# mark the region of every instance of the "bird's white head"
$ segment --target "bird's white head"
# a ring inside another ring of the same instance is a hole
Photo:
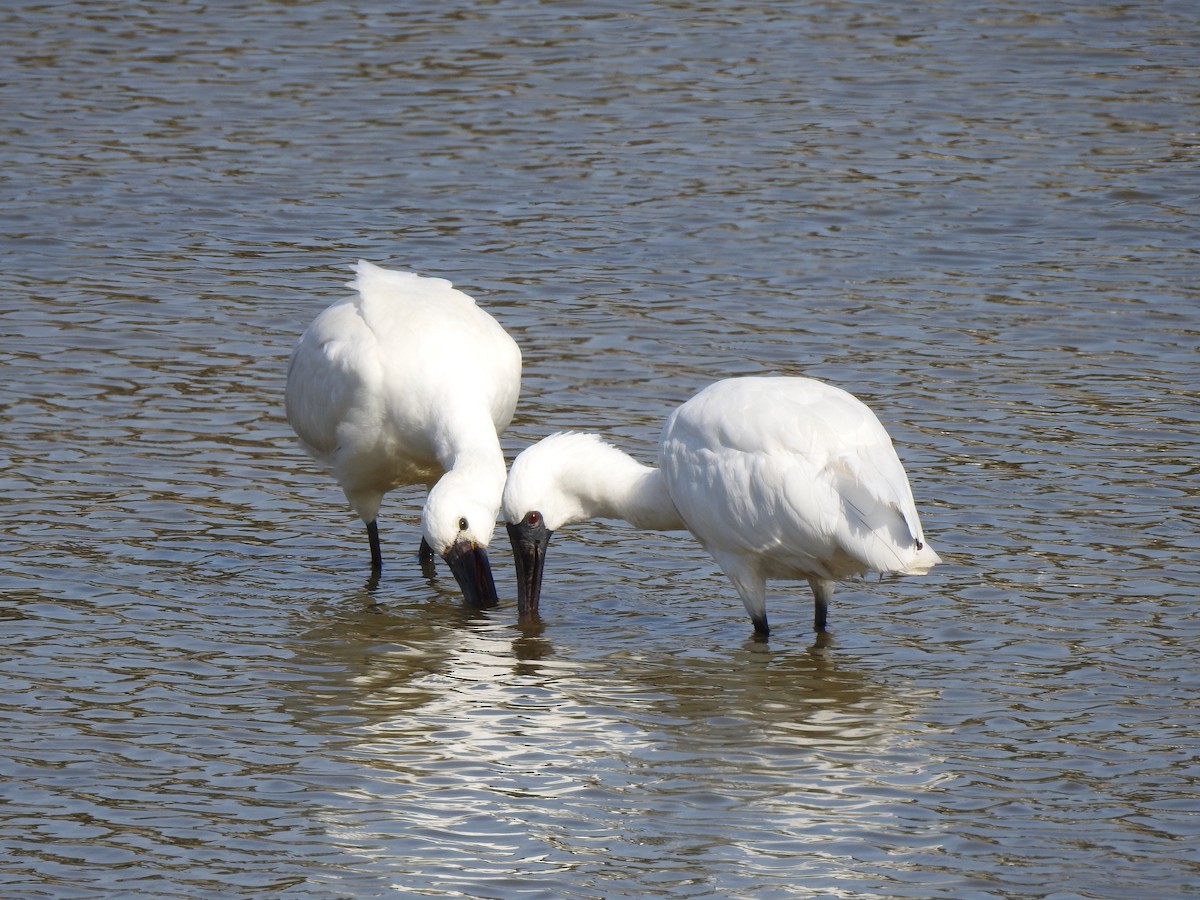
[[[453,545],[465,543],[484,548],[489,545],[495,526],[499,505],[498,498],[468,471],[457,469],[449,471],[431,488],[422,515],[423,534],[432,549],[444,556]]]
[[[498,602],[486,549],[493,533],[499,506],[499,481],[493,488],[489,486],[492,482],[467,468],[448,471],[431,489],[422,514],[422,528],[425,541],[446,561],[470,605],[483,608],[493,606]]]
[[[517,577],[518,620],[527,621],[538,616],[543,571],[549,542],[554,531],[564,525],[585,520],[594,511],[585,507],[594,491],[589,483],[591,478],[602,477],[601,468],[587,462],[597,454],[620,453],[593,435],[558,432],[527,448],[518,455],[510,467],[502,498],[502,510],[512,547]]]
[[[519,524],[530,512],[536,512],[548,530],[553,531],[565,525],[583,521],[596,513],[586,507],[588,500],[595,493],[591,480],[603,478],[602,470],[586,462],[597,455],[622,454],[595,435],[570,432],[564,432],[551,435],[525,449],[514,460],[510,467],[503,494],[502,511],[506,523]]]

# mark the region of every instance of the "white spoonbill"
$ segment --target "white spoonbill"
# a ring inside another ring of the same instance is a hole
[[[495,526],[507,469],[498,436],[512,418],[520,387],[521,355],[515,342],[496,321],[448,281],[383,268],[361,260],[354,268],[357,278],[346,285],[357,292],[326,307],[301,336],[291,358],[286,389],[287,419],[310,455],[330,467],[351,506],[367,526],[374,576],[383,566],[376,519],[384,494],[397,486],[424,485],[430,488],[422,516],[421,559],[429,567],[435,550],[446,560],[469,604],[495,606],[497,596],[486,551]]]
[[[503,510],[517,567],[519,617],[537,616],[545,556],[551,534],[560,527],[595,517],[623,519],[640,528],[691,531],[738,590],[758,635],[769,634],[764,590],[767,579],[808,579],[815,598],[815,629],[824,632],[835,581],[869,572],[923,574],[941,560],[924,538],[906,473],[883,426],[868,407],[848,392],[812,379],[796,377],[744,377],[715,382],[671,413],[659,441],[658,468],[646,466],[592,434],[553,434],[521,452],[511,466],[503,497]]]

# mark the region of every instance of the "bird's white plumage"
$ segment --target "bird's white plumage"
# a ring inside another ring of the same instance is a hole
[[[737,588],[753,620],[765,632],[765,581],[772,578],[808,578],[817,599],[819,628],[835,581],[870,571],[920,575],[941,560],[925,541],[906,473],[884,428],[869,407],[844,390],[807,378],[763,377],[727,379],[709,386],[674,411],[665,424],[659,443],[659,470],[643,466],[594,438],[607,452],[589,451],[577,438],[570,447],[556,435],[524,451],[512,464],[504,498],[504,517],[513,524],[532,509],[544,515],[547,529],[594,516],[619,517],[654,528],[686,527],[712,555]],[[662,523],[654,524],[646,506],[656,506]]]
[[[845,391],[808,378],[742,378],[715,383],[681,406],[668,418],[660,443],[660,460],[669,493],[690,529],[710,550],[755,556],[770,577],[818,576],[835,580],[866,571],[906,572],[926,559],[916,547],[924,541],[908,480],[887,433],[869,407]]]
[[[446,280],[386,269],[359,260],[349,286],[355,293],[335,302],[318,315],[299,340],[291,359],[286,390],[287,419],[308,451],[331,469],[352,507],[366,523],[374,522],[384,493],[404,485],[432,485],[422,522],[426,541],[440,553],[458,536],[459,519],[468,518],[474,540],[486,548],[494,527],[506,471],[498,436],[511,420],[519,391],[521,358],[517,345],[492,317]]]
[[[765,615],[765,580],[808,578],[816,591],[832,592],[833,582],[869,571],[921,575],[940,560],[925,541],[906,473],[883,426],[867,406],[846,391],[808,378],[740,378],[714,383],[676,410],[667,421],[660,442],[660,461],[667,489],[683,520],[738,588],[752,617]]]

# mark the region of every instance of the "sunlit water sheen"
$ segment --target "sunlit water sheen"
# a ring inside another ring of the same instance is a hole
[[[0,571],[0,895],[17,897],[462,895],[478,897],[1172,897],[1200,893],[1200,619],[1198,154],[1200,17],[1192,4],[647,3],[512,3],[260,4],[241,10],[191,4],[23,4],[0,11],[0,169],[4,181]],[[491,310],[525,349],[525,388],[507,452],[558,428],[598,429],[647,461],[666,413],[706,383],[726,375],[778,372],[824,377],[863,397],[894,434],[930,537],[947,561],[925,578],[844,584],[834,599],[829,640],[814,641],[806,586],[772,585],[770,645],[757,644],[733,588],[691,541],[605,523],[562,530],[551,545],[541,631],[516,629],[511,559],[500,531],[491,553],[503,604],[486,614],[463,611],[448,572],[429,584],[416,567],[418,497],[389,497],[382,514],[385,578],[369,593],[367,541],[330,478],[304,459],[281,416],[287,354],[308,321],[336,296],[358,256],[451,279]]]

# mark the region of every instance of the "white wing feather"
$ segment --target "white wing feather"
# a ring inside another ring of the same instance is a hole
[[[753,555],[762,576],[838,579],[870,570],[889,572],[923,571],[932,561],[915,570],[922,535],[907,478],[884,427],[867,407],[847,392],[814,380],[790,378],[752,378],[717,382],[680,407],[667,423],[661,445],[661,460],[671,495],[691,530],[714,555]]]

